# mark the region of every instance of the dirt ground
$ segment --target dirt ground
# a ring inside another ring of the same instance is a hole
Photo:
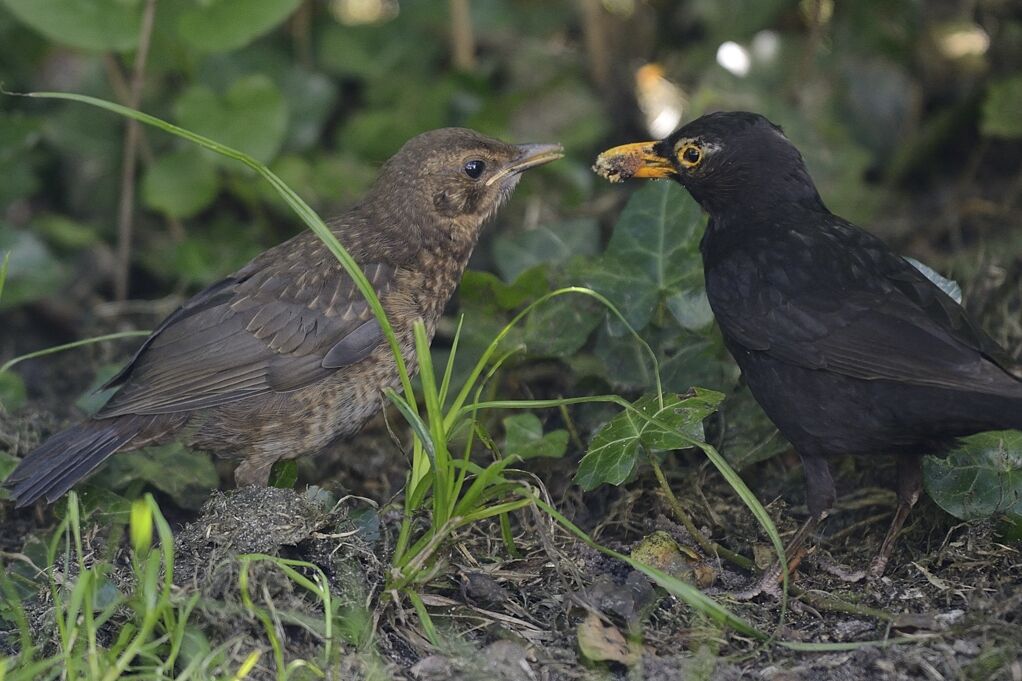
[[[308,561],[321,568],[360,632],[345,643],[338,678],[401,678],[427,680],[729,679],[964,679],[1018,681],[1022,676],[1022,550],[1003,538],[995,522],[958,523],[925,499],[913,513],[885,577],[880,582],[850,584],[831,574],[836,567],[862,568],[883,536],[895,498],[882,484],[892,469],[848,461],[838,465],[840,504],[824,528],[818,547],[793,580],[801,595],[792,598],[782,624],[780,600],[766,594],[745,602],[733,596],[755,581],[755,575],[701,554],[685,531],[669,518],[650,474],[621,489],[605,489],[584,495],[570,484],[571,461],[547,463],[535,471],[552,500],[604,545],[627,553],[659,530],[682,546],[682,575],[699,582],[708,594],[779,641],[770,645],[717,626],[621,563],[586,547],[540,512],[521,512],[514,521],[518,558],[508,554],[496,525],[479,524],[452,541],[437,577],[422,594],[444,641],[440,648],[431,645],[413,611],[380,591],[400,516],[394,497],[403,481],[403,457],[380,422],[362,437],[303,465],[303,469],[329,473],[321,487],[214,492],[200,514],[176,517],[176,597],[203,595],[191,619],[213,644],[226,644],[238,663],[254,649],[268,649],[262,623],[239,602],[237,555],[255,552]],[[751,516],[712,468],[683,452],[668,463],[673,488],[712,538],[734,551],[766,560],[769,544]],[[803,516],[800,469],[783,456],[743,471],[784,534],[789,536]],[[248,586],[256,602],[296,617],[321,618],[322,606],[268,564],[254,565]],[[31,511],[17,512],[0,510],[0,550],[16,553],[28,535],[41,532],[50,520]],[[323,643],[305,627],[282,625],[287,658],[314,657]],[[6,434],[28,443],[53,426],[51,420],[7,417],[3,423]],[[802,652],[785,647],[782,642],[847,643],[888,640],[891,645],[863,645],[832,652]],[[27,604],[33,620],[46,631],[46,600]],[[269,654],[249,678],[274,678]],[[102,530],[85,536],[103,542]]]

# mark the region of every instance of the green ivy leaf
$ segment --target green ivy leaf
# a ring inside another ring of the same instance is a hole
[[[191,8],[180,16],[178,25],[180,37],[184,43],[202,52],[226,52],[243,47],[284,21],[300,4],[301,0],[203,0],[193,3]]]
[[[983,134],[990,136],[1015,139],[1022,138],[1022,84],[1022,76],[1013,76],[990,84],[986,98],[983,104],[981,128]]]
[[[577,255],[594,256],[599,242],[599,227],[595,219],[578,219],[547,225],[542,225],[534,229],[499,235],[494,238],[493,253],[497,269],[505,280],[513,280],[524,271],[541,264],[560,264]]]
[[[540,419],[532,413],[515,414],[502,420],[505,430],[505,442],[503,451],[508,455],[517,455],[524,459],[541,457],[560,458],[566,453],[569,435],[565,429],[557,429],[545,434]]]
[[[594,437],[585,456],[580,463],[574,481],[587,491],[604,484],[620,485],[630,477],[637,466],[641,447],[649,451],[667,451],[689,447],[693,440],[703,440],[702,420],[717,409],[724,396],[716,391],[695,388],[684,396],[675,394],[664,395],[663,408],[655,395],[647,395],[635,402],[633,407],[648,418],[653,418],[665,424],[666,428],[645,419],[630,410],[623,411],[601,428]]]
[[[218,486],[219,477],[209,455],[187,449],[180,442],[167,445],[147,448],[138,452],[131,452],[115,456],[105,465],[94,479],[95,486],[107,489],[122,490],[134,483],[144,482],[169,495],[180,507],[198,510],[209,495],[209,490]]]
[[[281,84],[282,90],[289,109],[290,128],[287,137],[287,145],[289,149],[301,151],[312,149],[319,140],[324,127],[338,97],[338,89],[333,80],[321,73],[314,72],[300,67],[293,67],[286,74]]]
[[[141,16],[142,3],[138,0],[2,0],[8,9],[21,21],[48,38],[65,45],[88,50],[121,52],[131,50],[137,45]]]
[[[987,517],[999,513],[1022,515],[1022,431],[998,431],[979,434],[963,439],[961,445],[950,452],[946,458],[928,457],[924,458],[924,481],[927,492],[941,508],[959,519],[967,520]]]
[[[198,147],[191,146],[159,157],[147,170],[142,183],[142,197],[148,207],[179,219],[192,217],[210,204],[217,195],[219,182],[215,165]]]
[[[297,461],[294,459],[283,459],[275,462],[271,468],[268,484],[271,487],[286,489],[293,489],[297,481],[298,473]]]
[[[622,312],[630,324],[637,329],[644,329],[652,318],[656,307],[667,299],[675,298],[678,311],[684,316],[678,295],[684,293],[696,295],[702,290],[702,266],[698,246],[705,220],[696,202],[683,190],[672,182],[651,182],[635,192],[621,214],[604,256],[582,267],[581,276],[591,287],[607,296]]]
[[[244,151],[262,163],[268,163],[276,156],[283,142],[288,122],[288,112],[282,93],[269,78],[263,75],[251,75],[236,81],[222,97],[205,86],[192,86],[181,95],[176,104],[176,114],[180,125],[223,144]],[[234,164],[231,160],[216,155],[218,162]]]
[[[22,303],[43,298],[54,293],[63,286],[68,277],[66,269],[53,255],[48,247],[37,235],[30,231],[12,228],[0,221],[0,253],[10,252],[7,277],[4,285],[3,298],[0,302],[0,308],[10,307]]]
[[[24,405],[27,397],[26,387],[20,376],[10,371],[0,372],[0,408],[12,413]]]
[[[545,268],[537,267],[523,273],[511,283],[506,283],[492,273],[473,270],[468,270],[464,273],[459,291],[459,297],[464,305],[495,310],[508,311],[513,310],[545,294],[548,289],[547,274]]]
[[[8,453],[0,451],[0,482],[3,482],[18,465],[19,459]],[[0,484],[0,499],[10,499],[10,492]]]
[[[528,354],[537,357],[568,357],[576,353],[586,342],[588,338],[604,316],[604,309],[595,299],[578,294],[566,294],[551,299],[533,309],[525,319],[524,328],[524,340]]]

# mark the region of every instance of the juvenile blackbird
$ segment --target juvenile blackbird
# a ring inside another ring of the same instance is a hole
[[[108,384],[119,389],[93,418],[58,433],[28,455],[6,481],[19,508],[44,497],[51,503],[115,452],[130,450],[179,438],[200,449],[242,459],[234,474],[238,485],[266,484],[272,463],[314,452],[336,439],[351,436],[382,407],[382,390],[400,383],[391,350],[369,306],[341,265],[313,233],[306,231],[260,255],[233,274],[201,291],[166,318],[142,345],[131,361]],[[363,201],[327,225],[356,260],[381,299],[410,370],[416,370],[412,323],[422,318],[430,337],[464,270],[482,225],[509,198],[523,171],[562,157],[561,146],[548,144],[511,145],[466,129],[450,128],[423,133],[407,142],[382,168]]]
[[[1022,427],[1022,382],[1008,371],[1012,365],[1000,347],[977,327],[960,305],[876,237],[830,212],[822,202],[800,154],[778,127],[759,114],[722,111],[699,118],[660,141],[625,145],[601,153],[595,169],[609,179],[670,177],[682,184],[711,217],[701,244],[707,295],[727,347],[740,367],[754,397],[802,458],[810,517],[792,541],[787,554],[794,557],[835,502],[835,489],[826,457],[837,455],[889,454],[898,457],[898,507],[886,537],[868,572],[872,578],[883,574],[895,538],[921,491],[921,455],[943,453],[957,438],[981,431]]]

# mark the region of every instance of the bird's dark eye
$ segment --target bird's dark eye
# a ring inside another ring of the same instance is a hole
[[[681,159],[683,163],[689,166],[694,166],[700,162],[702,154],[701,150],[696,145],[688,145],[682,150]]]
[[[464,166],[464,171],[469,178],[477,179],[481,176],[485,169],[486,165],[482,160],[470,160]]]

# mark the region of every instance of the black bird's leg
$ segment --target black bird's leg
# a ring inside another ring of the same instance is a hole
[[[785,548],[789,574],[793,573],[807,553],[805,545],[824,519],[828,516],[836,498],[836,493],[828,463],[823,457],[803,454],[802,459],[807,489],[807,503],[810,515]],[[739,599],[747,600],[763,592],[778,594],[777,584],[782,580],[782,571],[780,563],[775,563],[765,572],[757,585],[751,589],[736,595]]]
[[[868,572],[869,579],[877,579],[883,575],[885,568],[893,550],[895,541],[909,513],[919,498],[922,487],[922,475],[921,456],[915,455],[905,455],[898,458],[898,506],[887,533],[879,551],[871,563]]]

